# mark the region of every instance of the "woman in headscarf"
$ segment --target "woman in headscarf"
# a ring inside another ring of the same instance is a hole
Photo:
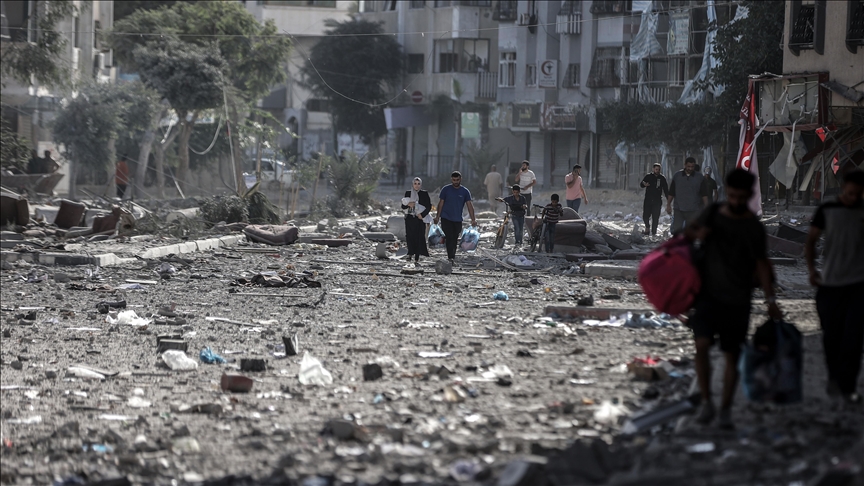
[[[406,237],[408,252],[408,262],[414,256],[415,266],[419,266],[419,259],[421,255],[425,256],[429,256],[426,243],[426,224],[432,221],[425,221],[432,218],[428,215],[431,209],[431,201],[428,192],[421,189],[422,185],[422,181],[419,177],[415,177],[412,182],[412,188],[406,192],[402,202],[402,208],[406,213],[405,217]]]

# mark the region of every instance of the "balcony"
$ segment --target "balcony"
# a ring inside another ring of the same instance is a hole
[[[678,101],[683,91],[683,86],[672,86],[665,82],[650,82],[645,84],[647,88],[648,92],[655,103],[663,103],[670,102],[674,103]],[[638,88],[638,84],[622,85],[621,94],[622,101],[632,101],[639,102]]]
[[[455,97],[454,88],[454,81],[458,84],[461,91],[460,102],[467,102],[488,101],[496,99],[497,94],[497,85],[498,81],[496,72],[478,72],[474,73],[436,73],[432,75],[432,93],[446,93]]]

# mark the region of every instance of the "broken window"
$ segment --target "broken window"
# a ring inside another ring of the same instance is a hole
[[[595,0],[591,2],[590,12],[594,14],[615,13],[623,13],[631,10],[631,2],[623,0]]]
[[[424,72],[424,64],[425,66],[424,54],[408,54],[407,59],[407,72],[410,74],[418,74]]]
[[[483,72],[488,71],[489,39],[453,39],[436,41],[436,58],[437,62],[436,71],[440,73],[453,72]]]
[[[802,49],[813,49],[821,55],[824,51],[825,21],[825,0],[818,0],[804,4],[799,0],[792,0],[790,4],[791,18],[788,47],[791,52],[797,56]]]
[[[621,83],[620,76],[620,69],[621,55],[620,48],[596,48],[593,60],[587,83],[587,87],[592,88],[615,87],[619,87]]]
[[[566,69],[564,78],[562,83],[564,88],[576,88],[580,86],[580,64],[569,64]]]
[[[517,1],[509,1],[501,0],[503,1],[498,1],[493,12],[493,20],[513,21],[517,19]]]
[[[857,46],[864,46],[864,0],[857,1],[851,0],[848,3],[847,25],[846,34],[846,43],[847,49],[853,53],[857,53]]]
[[[537,86],[537,68],[536,64],[526,64],[525,85],[527,86]]]

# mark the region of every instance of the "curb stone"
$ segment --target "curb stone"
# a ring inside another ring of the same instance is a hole
[[[137,259],[120,257],[113,253],[90,255],[74,253],[27,252],[23,253],[3,250],[0,254],[0,260],[11,262],[22,261],[50,266],[62,266],[93,265],[101,267],[119,265],[132,262]],[[221,237],[186,242],[147,249],[139,254],[139,258],[150,259],[175,254],[184,254],[230,246],[234,246],[245,239],[245,235],[230,235]]]

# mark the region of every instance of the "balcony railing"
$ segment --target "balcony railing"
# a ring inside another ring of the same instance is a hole
[[[477,72],[476,89],[476,97],[484,99],[496,99],[498,83],[497,72]]]

